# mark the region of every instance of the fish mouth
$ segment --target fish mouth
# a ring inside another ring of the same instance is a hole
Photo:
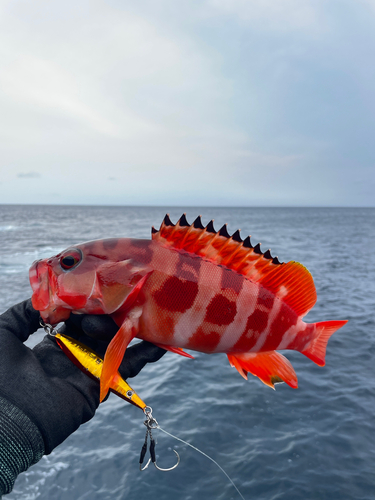
[[[29,274],[29,278],[32,290],[33,290],[32,300],[32,304],[35,309],[41,312],[46,310],[50,303],[50,291],[48,275],[48,267],[45,261],[39,260],[33,263],[30,269]]]
[[[55,294],[50,285],[50,276],[49,267],[45,260],[38,260],[33,263],[29,272],[29,279],[33,293],[31,298],[32,304],[34,309],[39,311],[42,319],[46,323],[53,325],[53,326],[69,318],[71,311],[63,307],[59,306],[55,303]]]

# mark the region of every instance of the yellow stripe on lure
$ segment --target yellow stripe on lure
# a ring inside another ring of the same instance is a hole
[[[55,338],[58,344],[71,361],[83,371],[100,382],[100,378],[102,373],[103,359],[85,345],[70,337],[57,333],[56,332]],[[132,388],[127,383],[121,376],[118,371],[111,383],[110,390],[126,401],[144,410],[147,406]]]

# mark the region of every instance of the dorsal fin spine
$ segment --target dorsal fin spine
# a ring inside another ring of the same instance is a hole
[[[233,233],[233,234],[231,238],[235,241],[239,243],[242,243],[243,241],[240,235],[240,231],[239,229]]]
[[[230,238],[230,236],[227,230],[227,224],[224,224],[219,231],[219,235],[224,237],[226,238]]]
[[[186,227],[190,226],[186,218],[186,213],[184,213],[180,218],[177,224],[181,227]]]
[[[270,249],[269,249],[263,254],[266,259],[273,259],[273,258],[270,252]]]
[[[164,225],[169,226],[174,226],[174,225],[171,221],[169,217],[169,214],[166,214],[163,221]]]
[[[256,254],[263,255],[263,254],[260,248],[260,243],[256,243],[258,244],[254,247],[254,251]]]
[[[251,243],[250,236],[247,236],[243,242],[244,247],[249,248],[253,248],[252,244]]]
[[[199,215],[195,220],[193,223],[194,228],[203,230],[204,228],[204,227],[201,220],[201,215]]]
[[[214,228],[213,221],[212,219],[207,225],[205,229],[209,232],[212,233],[216,234],[216,232]]]

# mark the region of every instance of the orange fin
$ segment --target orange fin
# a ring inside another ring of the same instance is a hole
[[[194,357],[188,353],[183,350],[182,348],[173,346],[165,345],[163,344],[153,343],[157,346],[168,351],[175,353],[188,358],[194,359]]]
[[[129,342],[135,337],[138,332],[138,321],[141,314],[141,309],[137,308],[128,316],[122,320],[125,311],[129,311],[135,304],[141,289],[147,278],[150,272],[141,279],[129,294],[121,308],[121,312],[111,315],[115,321],[121,319],[121,327],[111,341],[105,353],[100,385],[100,403],[106,397],[114,376],[115,376],[122,360]]]
[[[325,365],[325,361],[326,349],[329,338],[333,335],[334,332],[346,324],[347,320],[341,321],[327,321],[323,322],[315,323],[315,333],[311,341],[306,349],[300,352],[306,356],[318,365],[323,366]]]
[[[301,264],[297,262],[291,261],[275,269],[260,279],[259,282],[263,287],[273,293],[285,303],[300,317],[305,315],[315,305],[317,297],[313,279],[309,271]]]
[[[118,369],[124,356],[126,349],[129,343],[135,336],[137,332],[132,320],[127,317],[115,336],[110,343],[106,351],[104,359],[100,382],[100,402],[102,402],[106,396],[109,390],[114,378],[117,374]]]
[[[266,274],[276,268],[284,265],[279,262],[277,257],[273,258],[269,250],[264,253],[260,250],[260,243],[253,247],[248,237],[243,241],[238,230],[230,237],[225,224],[219,231],[215,231],[212,220],[206,227],[203,226],[200,215],[190,226],[184,213],[174,226],[167,213],[158,231],[152,228],[152,239],[164,245],[190,252],[227,267],[253,280],[257,281]]]
[[[242,376],[247,380],[247,373],[249,372],[258,377],[265,384],[273,388],[275,383],[282,382],[286,382],[291,388],[298,388],[298,383],[296,374],[289,360],[279,353],[275,351],[269,351],[267,352],[237,354],[239,353],[230,353],[227,355],[231,366],[235,367]]]

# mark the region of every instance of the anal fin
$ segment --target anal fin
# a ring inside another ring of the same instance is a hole
[[[235,367],[242,376],[247,380],[247,373],[249,372],[256,376],[265,384],[273,388],[275,383],[284,382],[293,388],[298,388],[298,383],[296,374],[289,360],[279,353],[275,351],[266,351],[268,352],[252,353],[228,353],[227,355],[231,366]]]

